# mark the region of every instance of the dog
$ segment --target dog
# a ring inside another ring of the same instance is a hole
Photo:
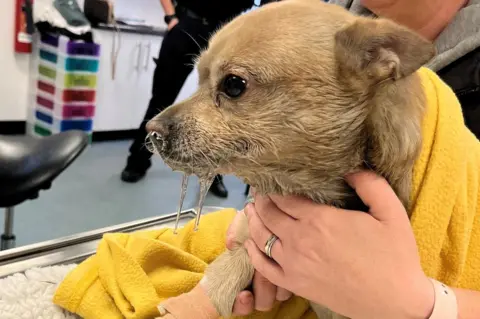
[[[413,166],[421,148],[421,123],[425,108],[425,97],[417,70],[435,56],[435,49],[432,43],[406,28],[385,19],[354,16],[343,8],[316,0],[286,0],[273,3],[236,18],[219,30],[211,39],[208,49],[199,56],[197,63],[199,78],[198,90],[188,99],[168,108],[147,123],[151,150],[160,155],[171,168],[204,177],[214,174],[234,174],[255,188],[258,193],[294,194],[307,197],[316,202],[353,209],[359,205],[358,198],[343,177],[366,167],[386,178],[408,211]],[[208,295],[221,316],[231,317],[235,296],[250,284],[254,271],[242,243],[249,237],[246,217],[238,234],[238,249],[226,251],[207,267],[204,280]],[[319,305],[312,305],[319,318],[343,318]]]

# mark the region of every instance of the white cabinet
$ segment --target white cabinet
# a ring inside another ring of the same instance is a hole
[[[101,44],[100,69],[98,75],[96,113],[94,120],[94,131],[110,131],[136,129],[143,119],[151,94],[154,66],[153,57],[157,56],[163,38],[159,36],[134,34],[122,32],[119,39],[115,32],[107,30],[95,30],[95,41]],[[116,51],[118,55],[115,64],[113,56]],[[115,67],[115,76],[112,80],[112,71]],[[112,53],[115,37],[115,49]]]
[[[135,90],[140,93],[135,94],[135,99],[132,103],[132,116],[131,120],[134,128],[138,128],[144,116],[151,97],[151,94],[155,64],[153,58],[157,58],[160,48],[161,43],[158,38],[151,36],[142,36],[144,39],[138,43],[140,52],[141,50],[140,59],[138,65],[138,71],[141,75],[138,79]]]

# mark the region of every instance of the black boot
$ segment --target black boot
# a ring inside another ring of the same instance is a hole
[[[121,174],[121,180],[128,183],[135,183],[139,181],[145,177],[147,171],[150,167],[151,166],[151,162],[149,161],[141,165],[139,164],[134,164],[133,161],[128,161],[128,162]]]
[[[228,196],[228,191],[225,186],[223,182],[223,178],[221,175],[217,175],[214,180],[209,190],[212,194],[218,197],[223,198],[227,198]]]

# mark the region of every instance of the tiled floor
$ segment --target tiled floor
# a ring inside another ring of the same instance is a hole
[[[159,158],[154,158],[154,164],[145,179],[135,184],[126,184],[120,180],[119,175],[125,164],[129,141],[116,142],[95,143],[88,149],[61,175],[57,178],[50,190],[43,191],[38,199],[24,203],[16,207],[15,214],[15,232],[17,236],[17,246],[56,238],[98,228],[149,217],[175,212],[178,204],[181,174],[172,172]],[[225,182],[229,192],[229,196],[225,201],[208,194],[206,205],[238,208],[243,207],[245,186],[241,181],[232,176],[225,176]],[[195,207],[199,188],[196,178],[191,178],[184,208]],[[3,230],[3,216],[0,220],[0,226]]]

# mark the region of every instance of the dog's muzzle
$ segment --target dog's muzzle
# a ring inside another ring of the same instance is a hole
[[[165,143],[165,141],[160,134],[154,131],[148,133],[146,139],[146,143],[145,143],[148,150],[153,153],[161,153],[165,148],[166,141]]]

